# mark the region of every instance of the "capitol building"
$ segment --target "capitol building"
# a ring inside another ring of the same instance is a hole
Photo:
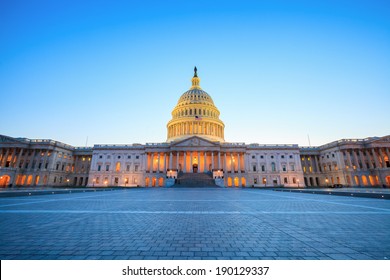
[[[390,187],[390,136],[339,140],[317,147],[300,147],[296,145],[270,145],[235,143],[226,141],[224,135],[225,124],[220,118],[220,113],[211,96],[201,88],[196,67],[190,89],[182,94],[172,112],[172,118],[167,124],[167,142],[155,143],[119,145],[97,144],[92,147],[74,147],[54,140],[17,138],[0,134],[0,187],[52,186],[131,187],[212,186],[227,187],[269,187],[273,186],[296,187],[327,186],[342,185],[347,186]]]

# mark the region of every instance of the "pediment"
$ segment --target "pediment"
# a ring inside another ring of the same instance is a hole
[[[374,144],[372,143],[379,144],[381,143],[386,144],[390,144],[390,135],[387,135],[371,141],[370,144]]]
[[[219,143],[212,142],[206,139],[201,138],[201,137],[194,136],[183,140],[180,140],[171,144],[171,147],[215,147],[219,146]]]
[[[3,135],[0,135],[0,143],[20,143],[21,141],[11,137]]]

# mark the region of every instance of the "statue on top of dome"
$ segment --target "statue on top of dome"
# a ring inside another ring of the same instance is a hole
[[[197,67],[195,65],[194,70],[194,77],[197,77]]]

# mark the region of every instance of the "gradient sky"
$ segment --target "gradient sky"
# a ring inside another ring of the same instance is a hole
[[[76,146],[84,146],[88,136],[88,144],[119,144],[161,142],[166,141],[166,125],[179,98],[190,87],[194,66],[197,66],[202,88],[210,94],[221,113],[221,118],[225,125],[225,140],[231,142],[308,145],[308,133],[313,146],[345,138],[360,138],[390,135],[390,1],[238,1],[35,1],[1,0],[0,5],[0,94],[1,106],[0,133],[14,137],[52,139]]]

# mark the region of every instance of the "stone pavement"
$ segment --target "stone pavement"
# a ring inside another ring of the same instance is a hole
[[[111,191],[59,194],[39,196],[13,197],[0,197],[0,259],[195,259],[347,259],[381,260],[390,258],[390,201],[379,199],[310,194],[256,189],[194,188],[189,189],[158,188],[120,189]]]

